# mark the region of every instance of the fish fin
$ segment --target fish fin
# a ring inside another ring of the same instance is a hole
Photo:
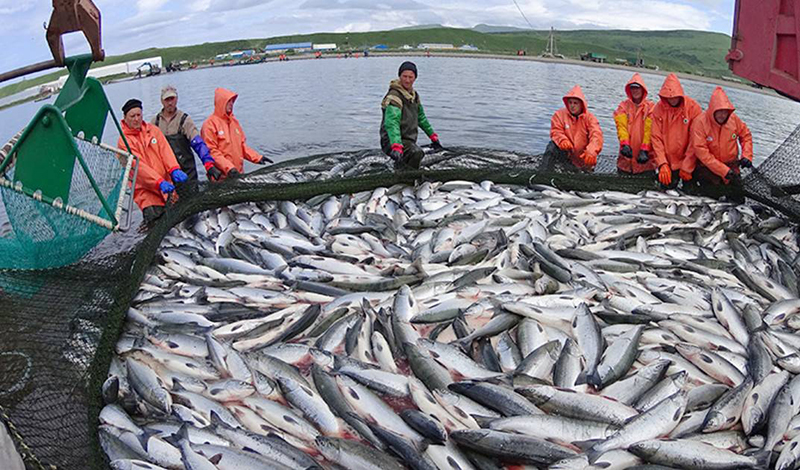
[[[177,392],[186,391],[188,390],[182,385],[182,384],[181,380],[177,378],[173,378],[173,391]]]
[[[189,440],[188,435],[188,425],[185,423],[183,423],[176,433],[174,433],[169,436],[162,438],[167,442],[172,445],[178,447],[180,442],[183,440]]]
[[[597,389],[601,388],[602,383],[602,379],[596,369],[586,376],[586,381],[585,383],[590,385]]]
[[[772,457],[772,452],[767,450],[758,451],[754,456],[756,460],[755,469],[766,469],[770,468],[770,465]]]
[[[602,439],[590,439],[592,440],[577,441],[573,441],[571,444],[583,451],[586,452],[590,451],[596,444],[603,441]]]
[[[587,381],[588,375],[586,371],[581,371],[583,372],[580,372],[575,381],[575,386],[587,384],[588,383]]]
[[[222,459],[223,455],[221,454],[217,454],[207,459],[213,464],[216,465],[220,464],[219,463]]]
[[[219,415],[215,410],[211,410],[209,414],[210,416],[210,421],[212,425],[219,426],[226,428],[230,428],[230,425],[229,425],[222,420]]]

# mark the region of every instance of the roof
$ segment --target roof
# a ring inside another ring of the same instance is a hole
[[[313,46],[311,42],[307,42],[303,43],[297,43],[275,44],[271,44],[266,46],[264,50],[267,51],[273,50],[296,49],[311,49]]]

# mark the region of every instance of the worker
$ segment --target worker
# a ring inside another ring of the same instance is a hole
[[[142,102],[136,99],[130,99],[122,106],[123,116],[122,129],[125,141],[121,135],[118,142],[118,147],[127,151],[125,140],[130,147],[131,152],[138,157],[138,171],[134,191],[134,200],[142,211],[145,222],[150,223],[165,213],[164,207],[169,195],[175,191],[175,186],[187,182],[188,176],[181,170],[176,158],[167,140],[159,128],[143,121]]]
[[[751,168],[753,159],[753,144],[751,132],[747,126],[735,113],[735,108],[722,88],[718,86],[712,94],[707,111],[693,122],[691,130],[691,141],[692,151],[682,164],[681,172],[686,174],[685,180],[697,179],[699,183],[708,182],[715,184],[740,183],[740,167]]]
[[[396,169],[401,169],[407,167],[418,169],[425,153],[417,144],[418,128],[422,128],[425,133],[430,137],[432,149],[438,151],[443,149],[438,137],[427,118],[419,94],[412,88],[418,76],[416,64],[410,62],[405,62],[399,67],[398,79],[391,81],[388,91],[383,100],[381,105],[383,117],[380,129],[380,139],[383,152],[393,160]]]
[[[620,103],[614,115],[620,147],[617,165],[619,172],[638,174],[654,170],[654,161],[650,158],[651,146],[652,113],[655,103],[647,98],[648,91],[641,75],[636,72],[624,88],[628,98]]]
[[[666,78],[659,94],[660,99],[652,112],[652,147],[659,181],[664,187],[671,188],[676,187],[679,181],[678,176],[685,180],[690,180],[691,176],[680,172],[684,160],[692,151],[690,144],[690,131],[693,121],[703,113],[702,109],[696,101],[686,95],[678,78],[675,74],[669,74]]]
[[[563,99],[565,107],[560,109],[552,116],[550,136],[551,140],[545,152],[545,158],[549,166],[557,160],[569,160],[572,164],[581,169],[592,170],[597,162],[597,157],[602,150],[603,144],[603,134],[597,118],[589,111],[587,101],[580,86],[576,85]]]
[[[161,89],[161,96],[162,110],[152,119],[151,123],[160,129],[166,138],[182,170],[189,177],[188,186],[197,187],[197,171],[193,151],[197,154],[207,173],[209,180],[216,181],[222,176],[220,170],[216,168],[214,160],[206,144],[203,140],[195,124],[190,116],[177,108],[178,95],[176,88],[170,85]]]
[[[219,87],[215,91],[215,108],[213,113],[207,118],[202,127],[201,136],[208,146],[217,168],[227,177],[235,177],[243,173],[245,159],[258,164],[274,163],[270,159],[261,155],[246,144],[246,137],[240,124],[233,113],[234,104],[238,95],[232,91]]]

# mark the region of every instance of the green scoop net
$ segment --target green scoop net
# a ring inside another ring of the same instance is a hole
[[[100,143],[109,113],[121,136],[121,129],[99,81],[86,76],[92,61],[91,55],[82,55],[65,59],[70,74],[54,105],[44,105],[28,125],[0,153],[0,194],[8,221],[0,235],[0,269],[43,269],[67,265],[76,262],[113,231],[128,229],[133,198],[129,196],[126,223],[120,224],[126,199],[135,183],[136,171],[129,186],[125,180],[138,160],[131,153]]]

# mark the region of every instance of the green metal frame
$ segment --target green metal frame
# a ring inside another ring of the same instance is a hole
[[[0,166],[0,175],[4,175],[13,161],[15,187],[22,183],[21,192],[56,207],[62,207],[67,205],[76,159],[80,165],[113,225],[120,226],[115,213],[100,190],[75,142],[75,137],[91,142],[100,142],[109,113],[129,153],[131,151],[123,132],[99,81],[87,75],[92,62],[90,53],[64,59],[70,74],[54,105],[45,105],[39,110]]]

